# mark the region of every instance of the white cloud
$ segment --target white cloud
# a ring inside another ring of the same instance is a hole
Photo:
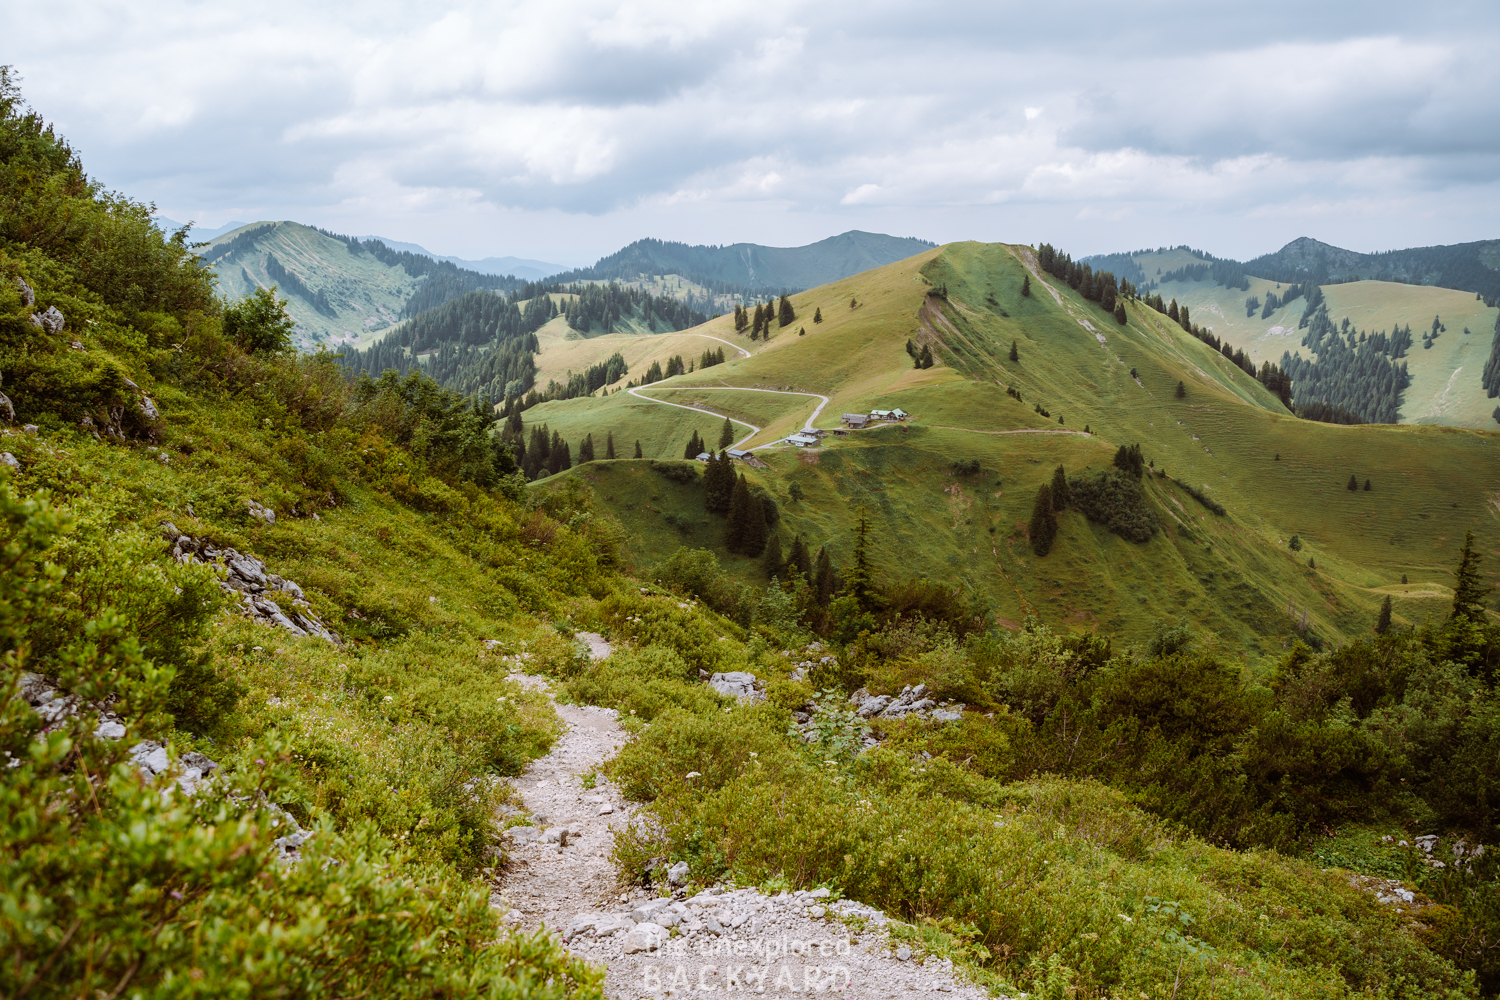
[[[1500,70],[1490,56],[1500,38],[1500,12],[1456,0],[1415,11],[1389,0],[1324,5],[1313,11],[1287,2],[1209,13],[1182,0],[1154,7],[1149,27],[1122,24],[1107,4],[1059,9],[977,3],[936,20],[914,3],[850,4],[557,0],[553,4],[383,1],[366,7],[270,0],[252,10],[175,0],[64,0],[0,9],[0,33],[33,41],[16,59],[29,99],[70,137],[95,175],[178,216],[296,218],[448,248],[540,256],[571,239],[576,257],[604,253],[637,236],[795,244],[847,228],[890,228],[931,238],[1075,240],[1081,251],[1186,240],[1221,253],[1259,253],[1314,227],[1322,238],[1389,246],[1493,236],[1500,225],[1500,130]]]

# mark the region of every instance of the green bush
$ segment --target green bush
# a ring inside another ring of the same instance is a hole
[[[1095,473],[1092,477],[1081,475],[1068,478],[1070,502],[1092,522],[1100,524],[1121,537],[1137,543],[1149,541],[1159,528],[1158,519],[1150,505],[1137,473],[1133,473],[1128,469]],[[1133,457],[1139,459],[1138,450]]]

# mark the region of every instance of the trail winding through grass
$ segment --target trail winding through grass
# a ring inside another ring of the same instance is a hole
[[[809,396],[821,400],[804,424],[804,430],[811,430],[814,421],[830,401],[829,397],[817,393],[725,386],[666,386],[657,384],[659,388],[681,390],[699,389],[758,392],[787,395]],[[717,417],[722,416],[734,423],[751,429],[750,433],[735,443],[734,447],[738,448],[757,434],[761,432],[762,428],[744,421],[700,407],[670,402],[641,394],[638,388],[631,388],[626,391],[637,398],[661,404],[695,411]],[[770,443],[756,447],[760,448],[771,447]]]

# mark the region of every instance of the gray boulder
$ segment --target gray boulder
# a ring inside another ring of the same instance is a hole
[[[743,670],[711,674],[709,685],[721,695],[736,698],[742,702],[755,702],[764,700],[764,694],[756,690],[756,676]]]

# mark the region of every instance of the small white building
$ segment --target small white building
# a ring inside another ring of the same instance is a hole
[[[870,414],[871,419],[880,420],[884,420],[899,421],[907,419],[909,415],[904,411],[898,408],[889,410],[882,409],[872,410]]]
[[[714,456],[709,452],[700,452],[696,457],[697,461],[706,463]]]
[[[910,415],[900,408],[897,408],[890,411],[891,419],[903,421],[908,419]]]
[[[851,428],[864,428],[869,424],[870,418],[868,414],[844,413],[841,417],[841,422]]]
[[[786,437],[787,442],[799,447],[812,447],[817,445],[819,441],[818,437],[810,433],[804,432],[800,432]]]
[[[749,450],[730,448],[726,452],[731,458],[735,459],[746,460],[753,456]]]

